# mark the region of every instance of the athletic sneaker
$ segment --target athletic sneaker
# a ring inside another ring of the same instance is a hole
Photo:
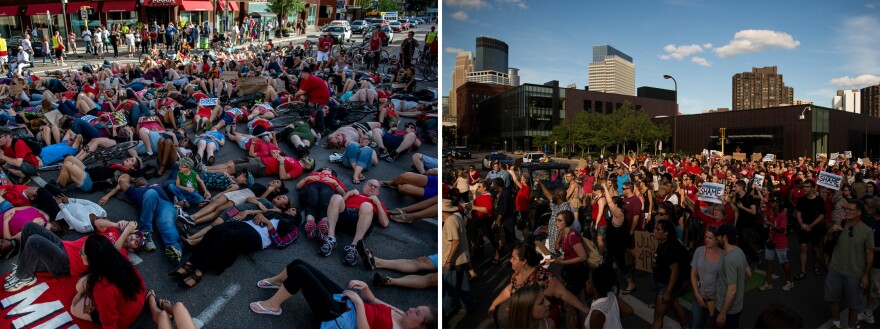
[[[5,282],[3,283],[7,284],[12,281],[15,276],[16,276],[17,268],[17,264],[13,264],[13,268],[9,275],[5,278]]]
[[[789,291],[794,288],[794,283],[792,281],[789,281],[781,288],[785,291]]]
[[[307,220],[306,225],[305,223],[304,229],[308,238],[311,240],[316,240],[320,237],[314,220]]]
[[[325,257],[329,256],[336,247],[336,242],[334,237],[326,237],[325,236],[323,245],[321,246],[319,250],[319,254]]]
[[[171,246],[166,246],[165,250],[165,254],[173,263],[178,264],[180,263],[181,259],[181,252],[178,248]]]
[[[157,249],[157,248],[153,240],[151,232],[144,232],[144,241],[145,241],[144,245],[143,250],[148,251],[153,251]]]
[[[23,279],[16,276],[12,276],[13,279],[8,282],[4,283],[4,290],[8,292],[14,292],[35,284],[38,280],[32,275],[28,277]]]
[[[196,224],[191,218],[189,214],[185,212],[182,208],[178,208],[178,212],[177,219],[190,226],[195,226]]]
[[[334,162],[341,162],[342,156],[342,154],[338,153],[332,153],[329,157],[329,162],[333,163]]]
[[[773,288],[772,284],[768,283],[769,282],[764,282],[758,289],[761,291],[765,291],[773,289]]]
[[[356,245],[346,245],[344,248],[345,255],[343,259],[344,264],[351,266],[353,266],[357,265],[358,261],[358,257],[359,257],[356,249]]]
[[[858,314],[858,321],[863,321],[869,324],[873,324],[875,323],[875,319],[873,315],[870,311],[866,310]]]

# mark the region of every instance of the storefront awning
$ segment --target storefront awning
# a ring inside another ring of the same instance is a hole
[[[181,4],[181,0],[144,0],[144,1],[143,5],[148,7],[165,6],[177,6]]]
[[[120,1],[104,2],[101,12],[107,13],[108,12],[131,12],[135,11],[135,2],[133,1]]]
[[[31,15],[45,14],[48,11],[52,15],[61,14],[62,8],[60,3],[51,3],[47,4],[32,4],[27,6],[26,15],[30,16]]]
[[[182,3],[182,11],[213,11],[213,7],[211,1],[193,1],[184,0]]]
[[[232,11],[240,11],[240,9],[237,1],[231,1],[221,0],[217,0],[219,5],[220,10],[226,10],[227,6],[227,2],[229,5],[229,10]]]
[[[0,16],[15,16],[19,15],[19,6],[4,6],[0,7]]]
[[[75,14],[80,10],[82,6],[87,6],[91,7],[94,12],[97,12],[98,6],[99,3],[81,2],[68,2],[66,8],[66,13],[69,14]]]

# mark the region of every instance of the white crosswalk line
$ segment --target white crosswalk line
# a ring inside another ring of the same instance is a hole
[[[203,325],[207,325],[221,310],[229,300],[233,297],[239,292],[241,288],[240,284],[235,283],[231,285],[224,291],[222,295],[218,297],[215,301],[199,314],[194,320],[199,320]]]

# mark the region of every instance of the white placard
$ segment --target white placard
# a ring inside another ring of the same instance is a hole
[[[761,188],[763,188],[764,181],[764,177],[761,175],[759,175],[755,174],[753,180],[753,186],[760,189]]]
[[[833,153],[831,153],[831,155],[829,159],[837,159],[839,155],[839,153],[837,152]]]
[[[837,160],[830,160],[828,164],[828,166],[834,166],[836,164]]]
[[[838,175],[833,174],[823,171],[821,171],[819,175],[818,179],[816,183],[817,185],[821,186],[835,190],[839,190],[841,186],[842,182],[842,177]]]
[[[724,185],[715,183],[704,182],[698,192],[698,200],[718,204],[722,204],[721,197],[723,194],[725,189]]]
[[[850,151],[845,151],[845,156],[847,159],[851,159],[852,157],[852,152]]]
[[[762,162],[771,162],[775,160],[775,155],[773,154],[768,154],[763,157]]]
[[[199,101],[199,107],[212,107],[218,105],[218,98],[204,98]]]

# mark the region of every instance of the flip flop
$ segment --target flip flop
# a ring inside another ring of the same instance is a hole
[[[252,312],[259,314],[276,315],[281,315],[282,313],[282,308],[277,311],[272,311],[265,308],[259,303],[261,302],[252,302],[254,303],[250,303],[250,308]]]
[[[276,289],[280,288],[278,286],[273,284],[267,279],[262,279],[264,280],[260,280],[257,284],[257,287],[264,289]]]
[[[800,272],[797,276],[794,277],[795,280],[802,280],[806,278],[806,274],[804,272]]]
[[[821,269],[818,267],[814,267],[814,275],[819,276],[821,276],[822,272],[821,274]]]
[[[390,219],[395,222],[400,223],[406,224],[410,224],[414,223],[412,221],[408,221],[406,217],[408,215],[404,213],[401,214],[395,215],[390,216]]]

